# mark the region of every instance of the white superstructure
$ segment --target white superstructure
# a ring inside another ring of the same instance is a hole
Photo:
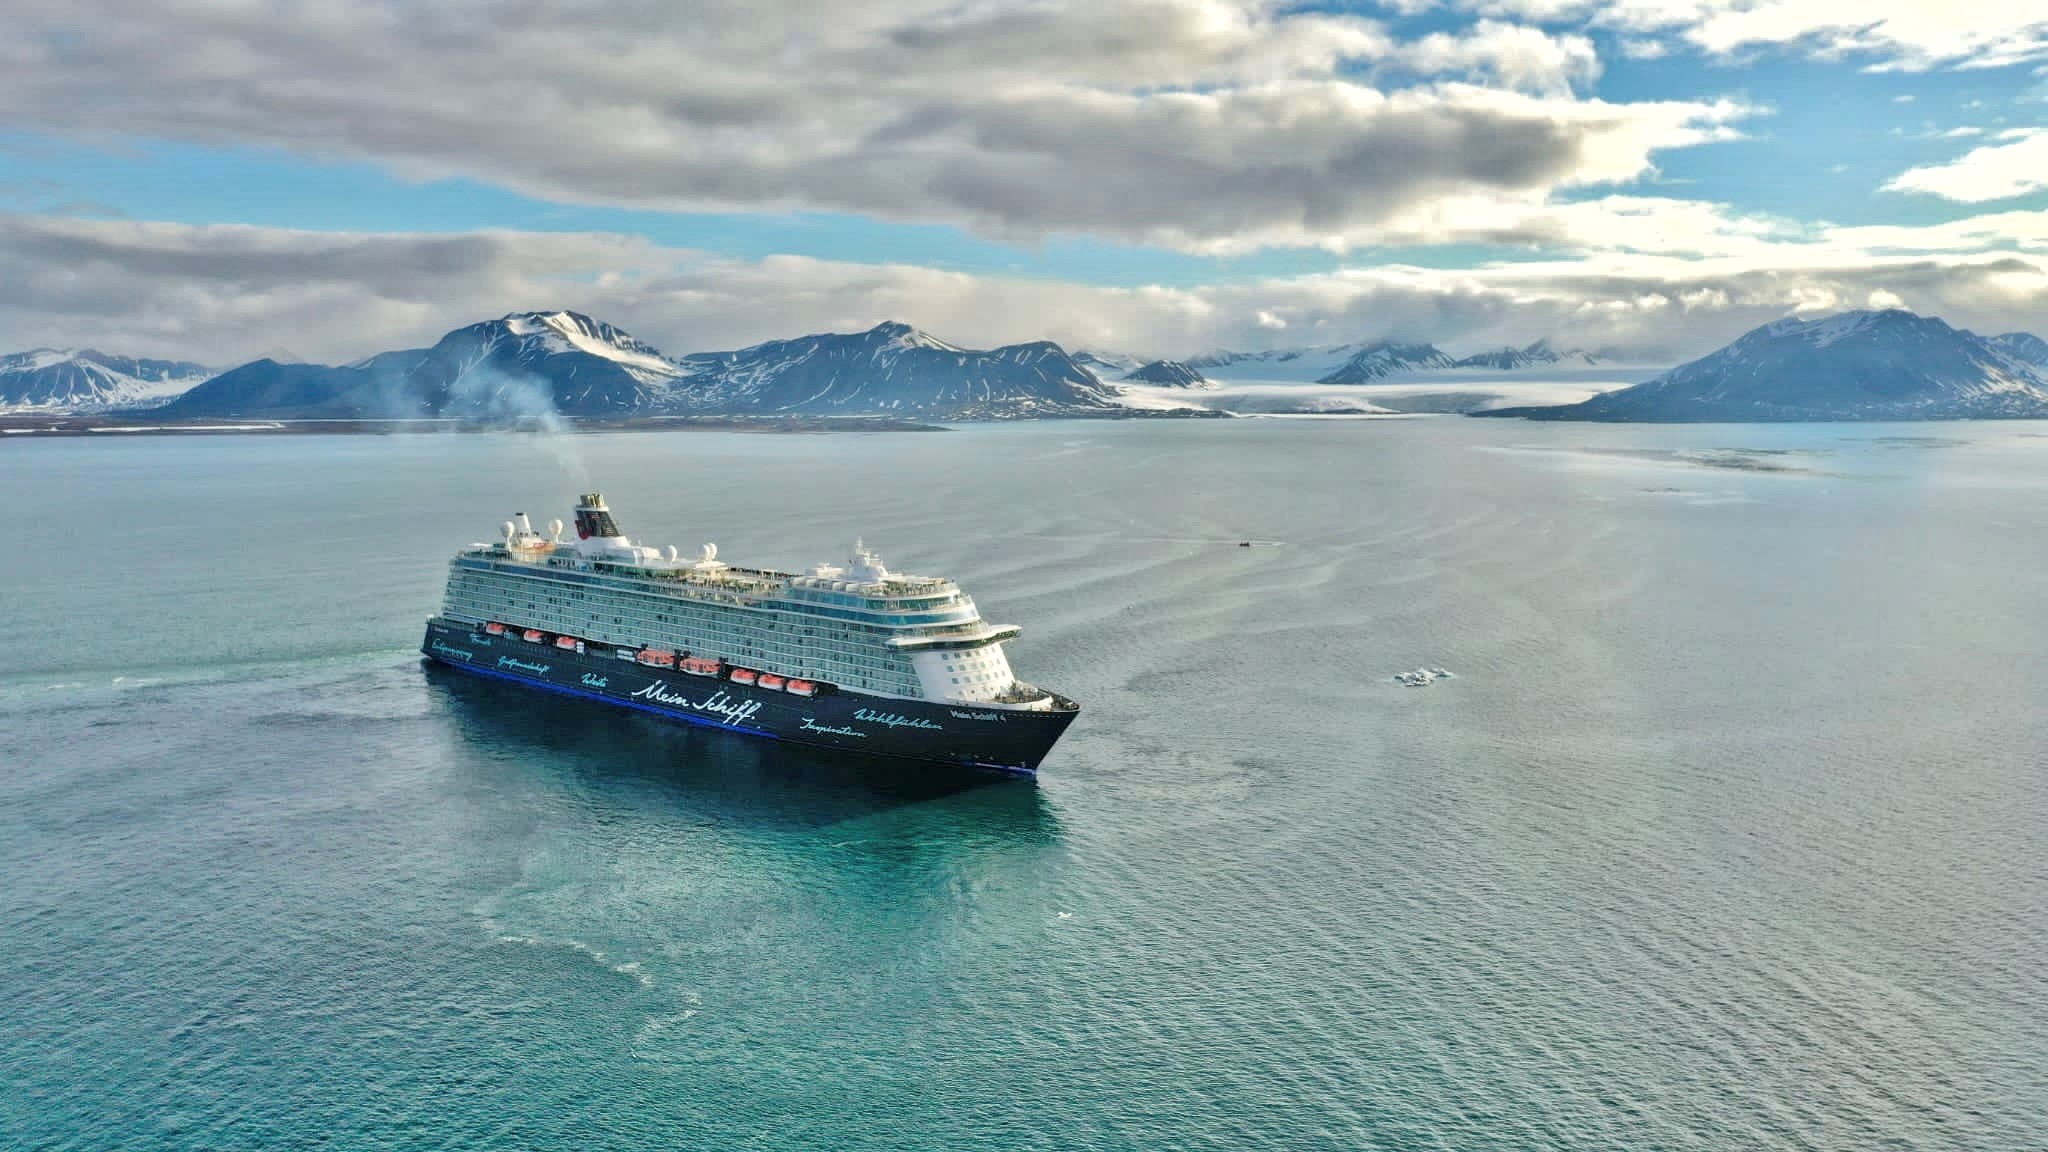
[[[784,676],[820,681],[858,692],[1006,709],[1051,709],[1053,696],[1015,678],[1002,648],[1020,629],[984,622],[971,599],[949,580],[890,572],[876,554],[857,542],[845,566],[819,565],[804,575],[738,567],[719,561],[716,547],[706,543],[694,557],[636,544],[620,532],[600,494],[583,495],[576,512],[576,539],[564,541],[559,520],[542,536],[523,513],[505,524],[500,540],[470,546],[452,560],[443,616],[479,626],[495,622],[623,648],[654,649],[711,657]]]

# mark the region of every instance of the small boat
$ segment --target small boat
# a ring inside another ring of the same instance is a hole
[[[503,623],[494,621],[486,623],[485,628],[486,633],[493,636],[502,635],[506,633],[506,627]]]
[[[543,643],[545,639],[544,634],[540,629],[527,629],[522,634],[522,639],[527,642],[532,643]]]
[[[677,659],[673,652],[659,649],[648,648],[638,652],[635,657],[638,662],[646,666],[666,668],[674,668]]]
[[[720,672],[722,662],[718,659],[710,657],[692,657],[683,658],[680,665],[682,671],[693,675],[714,676]]]
[[[584,650],[583,642],[571,636],[564,635],[556,637],[555,646],[559,649],[580,652]]]
[[[772,673],[763,672],[758,676],[757,683],[758,687],[770,690],[782,690],[785,683],[785,677]]]
[[[816,695],[817,685],[813,682],[808,680],[792,678],[786,682],[785,689],[789,693],[804,697],[810,697]]]
[[[729,678],[734,684],[751,685],[756,682],[757,674],[755,670],[745,668],[735,667],[730,671]]]

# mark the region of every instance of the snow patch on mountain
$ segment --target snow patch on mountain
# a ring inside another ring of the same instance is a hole
[[[507,335],[524,339],[537,337],[548,352],[556,354],[575,351],[615,362],[644,377],[649,382],[674,378],[683,374],[679,366],[651,346],[610,325],[573,312],[560,311],[549,313],[516,313],[508,315],[501,320]]]
[[[214,369],[188,362],[137,358],[103,353],[92,349],[60,349],[42,348],[0,357],[0,411],[52,413],[89,412],[160,406],[214,374]]]

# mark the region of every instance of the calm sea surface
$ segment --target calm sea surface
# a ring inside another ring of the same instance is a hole
[[[2048,1124],[2048,427],[2001,425],[1640,428],[1435,419],[1025,424],[932,434],[361,437],[74,439],[0,444],[8,540],[0,574],[0,1146],[10,1148],[1601,1149],[2041,1149]],[[787,568],[840,557],[858,532],[896,568],[958,577],[992,619],[1024,625],[1015,665],[1086,708],[1034,785],[835,760],[424,671],[414,652],[451,552],[521,509],[550,520],[586,485],[604,490],[632,535]],[[1457,676],[1421,690],[1388,679],[1423,664]]]

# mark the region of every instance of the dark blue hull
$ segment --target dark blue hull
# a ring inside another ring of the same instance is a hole
[[[647,667],[593,651],[583,653],[527,642],[510,635],[493,636],[461,623],[436,618],[429,621],[421,650],[430,660],[476,674],[636,710],[687,723],[848,752],[1031,775],[1079,711],[1070,704],[1049,712],[990,709],[828,690],[810,698],[672,670]]]

